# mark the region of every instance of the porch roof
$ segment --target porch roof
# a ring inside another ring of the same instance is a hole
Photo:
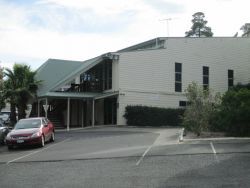
[[[118,92],[114,91],[116,92],[99,93],[85,92],[48,92],[44,95],[39,97],[40,98],[63,98],[80,99],[99,99],[108,97],[116,95],[118,95]]]
[[[96,96],[101,95],[98,93],[82,92],[48,92],[44,95],[40,97],[44,98],[48,97],[49,98],[73,98],[78,99],[82,98],[80,99],[86,98],[84,99],[89,98],[94,98]]]

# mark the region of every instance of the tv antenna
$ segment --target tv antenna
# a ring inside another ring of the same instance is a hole
[[[167,33],[167,37],[169,37],[169,29],[170,31],[169,25],[169,21],[173,20],[174,19],[179,19],[177,18],[164,18],[166,19],[161,19],[158,21],[164,22],[162,21],[166,22]]]

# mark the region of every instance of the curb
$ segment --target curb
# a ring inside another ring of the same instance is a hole
[[[217,141],[232,140],[250,140],[250,137],[218,137],[216,138],[199,138],[189,139],[185,139],[185,141]]]

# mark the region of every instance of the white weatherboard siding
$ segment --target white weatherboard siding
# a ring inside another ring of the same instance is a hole
[[[144,105],[149,106],[167,108],[165,107],[172,108],[177,108],[179,105],[179,101],[181,100],[185,100],[185,96],[183,95],[179,95],[167,94],[147,93],[139,92],[135,91],[137,92],[120,92],[123,94],[119,96],[119,105],[118,116],[118,120],[117,124],[120,125],[125,125],[126,121],[123,117],[123,116],[125,112],[125,107],[128,105]]]
[[[120,94],[119,99],[118,124],[125,124],[125,121],[123,117],[124,109],[127,105],[142,105],[164,107],[179,107],[179,100],[185,100],[185,97],[179,93],[175,93],[175,62],[182,63],[182,90],[183,92],[192,81],[202,84],[202,66],[209,66],[209,86],[213,91],[222,93],[228,90],[228,69],[234,70],[234,84],[239,82],[244,84],[250,82],[250,38],[167,38],[165,45],[166,49],[146,50],[142,51],[126,52],[120,53],[119,66],[119,86]]]

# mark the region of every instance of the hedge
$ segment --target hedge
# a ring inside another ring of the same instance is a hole
[[[184,109],[161,108],[156,107],[140,106],[127,106],[125,110],[125,112],[124,117],[125,117],[127,121],[127,125],[144,126],[156,126],[154,127],[163,126],[180,126],[182,121],[182,116],[184,112]]]

